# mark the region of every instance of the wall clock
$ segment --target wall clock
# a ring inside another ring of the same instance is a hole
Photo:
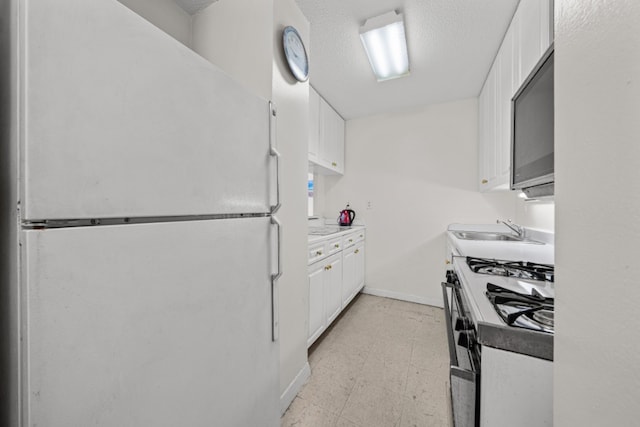
[[[303,82],[307,81],[309,72],[309,66],[308,57],[300,35],[294,27],[288,26],[283,30],[283,47],[289,68],[292,74],[298,81]]]

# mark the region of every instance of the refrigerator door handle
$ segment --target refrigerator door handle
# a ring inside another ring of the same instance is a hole
[[[279,338],[279,308],[278,304],[279,300],[278,284],[277,281],[282,276],[281,259],[281,248],[282,226],[278,219],[274,216],[270,217],[271,224],[277,226],[277,272],[271,275],[272,318],[272,341],[276,342]]]
[[[271,102],[269,102],[270,112],[270,139],[269,137],[270,144],[270,148],[269,152],[270,156],[275,158],[276,192],[276,201],[275,205],[271,205],[271,215],[275,214],[281,207],[280,199],[279,168],[279,160],[281,155],[274,145],[276,138],[276,119],[277,113],[275,105]]]

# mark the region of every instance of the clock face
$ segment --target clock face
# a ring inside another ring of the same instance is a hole
[[[299,81],[303,82],[308,79],[309,67],[308,59],[304,45],[298,32],[293,27],[289,26],[284,29],[283,36],[283,45],[286,58],[290,69],[294,77]]]

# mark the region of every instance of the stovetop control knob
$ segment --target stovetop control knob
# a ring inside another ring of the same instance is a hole
[[[464,331],[473,329],[473,326],[469,319],[465,317],[460,317],[456,319],[455,328],[456,331]]]
[[[464,331],[460,332],[458,339],[458,345],[459,345],[466,348],[471,349],[475,346],[476,342],[474,334],[475,333],[471,330],[467,331]]]

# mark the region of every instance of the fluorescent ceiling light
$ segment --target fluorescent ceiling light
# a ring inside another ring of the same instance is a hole
[[[378,81],[382,81],[404,76],[409,74],[409,66],[404,24],[403,19],[403,14],[391,11],[382,15],[368,19],[360,29],[360,36],[373,71],[376,76]]]

